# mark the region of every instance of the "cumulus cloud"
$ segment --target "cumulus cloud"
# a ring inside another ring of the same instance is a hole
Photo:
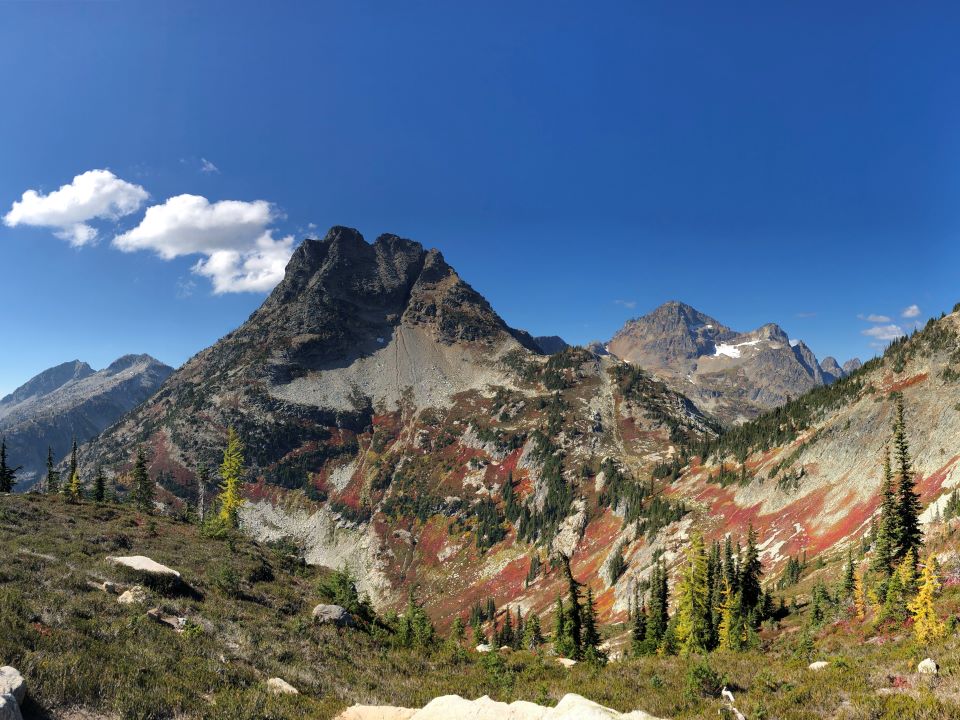
[[[903,310],[901,314],[902,318],[914,318],[918,317],[921,313],[919,306],[914,303]]]
[[[890,323],[892,319],[889,316],[877,314],[871,314],[867,315],[859,314],[858,318],[865,321],[873,323]]]
[[[107,169],[94,169],[75,176],[73,181],[46,195],[32,189],[25,191],[19,201],[15,201],[3,220],[9,228],[21,225],[51,228],[56,236],[77,247],[93,243],[97,238],[97,230],[89,222],[98,219],[116,220],[138,211],[149,195],[143,187],[124,181]]]
[[[202,196],[185,194],[170,198],[162,204],[149,207],[138,226],[114,238],[113,245],[124,252],[143,250],[152,251],[165,260],[191,255],[205,256],[194,265],[193,272],[211,279],[215,293],[266,291],[275,286],[282,278],[293,248],[293,237],[275,239],[270,225],[277,219],[277,212],[270,203],[260,200],[249,202],[227,200],[212,203]]]
[[[862,334],[877,340],[886,341],[891,341],[905,335],[904,331],[899,325],[893,324],[880,325],[863,330]]]

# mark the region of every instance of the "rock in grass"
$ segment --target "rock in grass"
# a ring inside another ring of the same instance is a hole
[[[0,668],[0,695],[12,695],[17,703],[22,703],[26,695],[26,686],[25,681],[20,672],[14,668],[9,666],[4,666]]]
[[[180,573],[145,556],[112,556],[105,558],[110,562],[141,572],[151,575],[160,576],[166,576],[180,578]]]
[[[353,618],[347,610],[341,606],[326,604],[319,604],[313,610],[312,615],[315,620],[322,624],[331,624],[340,627],[352,627],[354,624]]]
[[[572,659],[559,657],[560,658],[556,658],[556,662],[562,666],[569,669],[573,667],[577,664],[577,661]]]
[[[128,605],[144,603],[147,599],[147,591],[141,586],[137,585],[122,593],[117,599],[117,603]]]
[[[816,661],[811,663],[808,667],[809,670],[814,671],[818,671],[822,670],[826,668],[830,665],[829,661]]]
[[[939,667],[935,661],[928,657],[920,662],[917,668],[917,672],[921,674],[932,675],[937,675],[939,671]]]
[[[12,694],[2,694],[0,697],[0,720],[23,720],[20,710],[18,702]]]
[[[493,651],[492,645],[488,644],[480,644],[476,646],[475,651],[479,653],[488,653]]]
[[[268,691],[274,694],[291,694],[295,695],[299,693],[297,689],[282,679],[274,677],[267,680],[266,684]]]

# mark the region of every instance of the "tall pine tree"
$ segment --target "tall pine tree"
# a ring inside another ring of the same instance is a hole
[[[0,492],[8,493],[12,492],[14,487],[17,483],[15,474],[19,471],[20,467],[13,468],[7,464],[7,449],[4,437],[0,441]]]
[[[148,471],[146,457],[142,446],[138,446],[136,458],[132,475],[132,499],[139,510],[150,513],[154,510],[155,490],[155,484]]]
[[[915,488],[915,480],[911,462],[907,438],[902,395],[898,395],[896,401],[896,417],[893,430],[893,438],[898,482],[897,489],[897,515],[900,534],[898,551],[896,555],[898,559],[905,557],[911,551],[920,551],[922,544],[923,535],[919,520],[921,509],[920,500]]]
[[[52,451],[52,447],[48,446],[48,452],[46,466],[47,470],[46,481],[46,493],[54,494],[58,492],[59,488],[60,473],[55,468],[54,460]]]
[[[704,653],[710,650],[712,630],[711,609],[708,603],[707,570],[707,560],[702,535],[696,534],[693,538],[687,553],[687,560],[678,592],[676,635],[681,651],[685,653]]]
[[[897,511],[897,501],[893,483],[893,475],[890,457],[889,446],[885,446],[883,456],[883,482],[881,488],[881,495],[880,514],[875,527],[874,550],[874,565],[882,574],[887,576],[892,572],[894,559],[897,553],[900,541],[899,523]]]

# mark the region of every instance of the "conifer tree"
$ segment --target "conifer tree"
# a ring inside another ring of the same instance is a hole
[[[634,656],[640,656],[647,652],[645,643],[647,630],[647,612],[645,604],[634,609],[633,613],[631,633],[631,651]]]
[[[648,652],[656,652],[662,645],[667,632],[670,619],[668,610],[669,604],[667,575],[666,570],[662,563],[658,562],[653,569],[650,580],[650,602],[647,621],[646,634]]]
[[[599,647],[601,643],[601,639],[597,627],[597,618],[596,611],[593,600],[592,589],[588,587],[586,604],[583,619],[583,646],[585,650],[591,650],[595,653],[600,653]]]
[[[575,654],[576,649],[572,639],[567,611],[564,606],[562,597],[558,596],[556,606],[554,622],[553,638],[553,645],[554,651],[558,656],[570,658]]]
[[[8,493],[13,492],[13,488],[17,484],[16,477],[16,473],[22,468],[18,467],[14,468],[8,465],[7,460],[7,449],[4,437],[0,441],[0,492]]]
[[[136,459],[132,475],[132,498],[137,508],[143,512],[152,512],[154,508],[155,484],[148,471],[145,453],[142,446],[138,446]]]
[[[462,646],[465,635],[465,630],[463,621],[461,616],[457,615],[452,623],[450,631],[450,642],[458,647]]]
[[[678,593],[677,621],[676,626],[676,638],[681,651],[685,653],[703,653],[709,651],[711,630],[710,609],[707,602],[708,597],[707,586],[707,563],[702,535],[697,534],[693,538],[687,553],[687,559]]]
[[[527,650],[535,651],[543,644],[544,640],[542,634],[539,616],[531,611],[528,615],[524,628],[522,643],[522,647]]]
[[[55,468],[54,460],[51,446],[48,446],[48,452],[46,466],[47,470],[46,481],[46,492],[50,494],[54,494],[58,492],[59,488],[59,483],[60,473]]]
[[[915,481],[909,451],[909,446],[906,436],[906,428],[902,395],[898,395],[896,402],[896,417],[894,425],[894,443],[898,481],[897,492],[897,514],[899,529],[899,544],[897,558],[904,558],[910,550],[920,550],[923,535],[919,520],[921,509],[920,500],[915,488]]]
[[[68,483],[65,487],[67,496],[70,502],[79,502],[82,498],[83,492],[82,483],[77,469],[74,469],[69,479]]]
[[[61,492],[68,497],[72,497],[71,486],[74,476],[78,471],[77,444],[76,437],[73,437],[69,469],[66,477],[67,482],[62,485]]]
[[[498,647],[507,646],[512,647],[514,642],[514,631],[512,621],[512,617],[509,608],[507,608],[505,614],[503,625],[498,642]]]
[[[855,575],[855,582],[853,594],[854,606],[855,613],[857,618],[862,621],[866,618],[867,600],[865,585],[864,572],[861,568]]]
[[[98,466],[95,476],[92,497],[95,502],[101,503],[105,501],[106,497],[106,478],[102,466]]]
[[[573,652],[569,657],[578,660],[582,659],[583,619],[583,610],[580,602],[579,591],[580,584],[573,577],[569,557],[561,554],[561,558],[568,583],[569,607],[567,611],[568,635],[572,644]]]
[[[848,551],[848,555],[847,562],[845,566],[844,575],[841,589],[844,597],[849,599],[853,595],[855,584],[855,570],[852,556],[852,552]]]
[[[732,589],[724,578],[724,586],[719,613],[720,618],[717,633],[717,644],[721,649],[730,650],[735,649],[734,608],[734,595]]]
[[[739,565],[739,591],[741,595],[741,600],[745,613],[749,613],[757,609],[761,598],[761,583],[762,567],[756,542],[757,538],[756,533],[751,525],[748,530],[747,546],[743,559]]]
[[[943,638],[946,634],[946,626],[937,616],[933,601],[940,588],[938,573],[935,556],[931,553],[923,565],[920,578],[920,587],[916,596],[910,603],[909,608],[914,621],[914,633],[918,642],[924,643]]]
[[[222,483],[221,488],[219,520],[232,528],[238,525],[238,512],[243,503],[241,488],[243,479],[243,449],[239,437],[232,427],[228,431],[227,444],[220,469]]]
[[[885,446],[883,457],[883,481],[881,489],[881,496],[880,515],[876,525],[874,545],[874,566],[884,575],[889,575],[892,570],[893,564],[900,542],[900,538],[896,496],[893,484],[893,476],[890,458],[889,446]]]

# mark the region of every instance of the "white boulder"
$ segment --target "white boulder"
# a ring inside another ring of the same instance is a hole
[[[553,708],[545,707],[524,701],[518,701],[509,704],[495,701],[486,696],[471,701],[455,695],[438,697],[419,710],[392,707],[354,706],[346,710],[338,716],[336,720],[659,720],[643,711],[621,713],[593,702],[576,694],[568,694]]]
[[[487,653],[492,652],[493,648],[491,644],[480,644],[475,647],[476,652],[481,653]]]
[[[180,577],[180,573],[145,556],[110,556],[105,559],[109,562],[152,575],[165,576]]]
[[[939,667],[935,661],[928,657],[920,662],[917,668],[917,672],[921,674],[933,675],[937,675],[939,671]]]
[[[274,677],[267,680],[266,685],[268,691],[274,694],[289,694],[294,695],[299,694],[298,690],[290,684],[282,679]]]
[[[26,695],[26,684],[24,679],[20,672],[11,666],[0,667],[0,695],[12,695],[17,703],[22,703]]]
[[[826,669],[830,665],[829,661],[816,661],[811,663],[808,667],[809,670],[814,671],[818,671]]]
[[[124,592],[116,599],[119,604],[129,605],[144,603],[147,599],[147,594],[145,589],[141,586],[137,585]]]
[[[560,657],[556,658],[556,662],[560,665],[568,669],[574,667],[577,663],[577,661],[572,659]]]

